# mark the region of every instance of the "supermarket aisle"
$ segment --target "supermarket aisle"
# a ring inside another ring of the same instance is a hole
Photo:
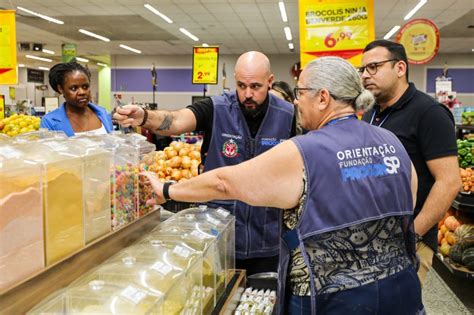
[[[433,268],[428,274],[428,277],[422,292],[425,308],[428,315],[456,315],[473,314],[459,299]]]

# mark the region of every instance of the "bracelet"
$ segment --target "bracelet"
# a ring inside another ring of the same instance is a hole
[[[164,183],[163,188],[163,196],[166,201],[168,201],[172,200],[170,196],[169,195],[169,187],[176,182],[172,181],[168,181]]]
[[[142,108],[144,111],[144,115],[143,120],[141,124],[139,124],[140,127],[144,126],[148,119],[148,113],[147,109],[143,108]]]

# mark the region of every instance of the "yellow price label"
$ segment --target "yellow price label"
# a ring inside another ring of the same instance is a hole
[[[0,84],[17,84],[16,40],[15,21],[15,11],[11,10],[0,10],[0,80]]]
[[[218,67],[219,47],[199,47],[195,46],[193,50],[193,73],[192,84],[217,84],[218,72]]]

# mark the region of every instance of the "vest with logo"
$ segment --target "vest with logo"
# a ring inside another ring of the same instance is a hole
[[[411,161],[402,144],[391,132],[375,127],[351,117],[343,120],[335,120],[319,130],[291,139],[297,146],[303,159],[307,177],[307,197],[296,228],[283,236],[280,251],[279,296],[280,302],[279,309],[282,310],[285,297],[286,273],[292,248],[300,247],[306,266],[309,266],[312,308],[314,312],[317,298],[315,280],[319,266],[311,255],[313,251],[311,244],[322,234],[367,222],[393,217],[402,218],[402,248],[411,261],[415,262],[415,241],[412,222],[413,206],[411,187]],[[376,257],[372,257],[373,261],[378,261]]]
[[[214,113],[212,135],[207,156],[204,165],[204,171],[208,171],[219,167],[235,165],[250,159],[270,149],[290,137],[292,127],[294,111],[293,105],[269,94],[269,103],[267,111],[258,131],[253,139],[239,104],[236,92],[213,97]],[[265,207],[253,207],[239,201],[214,201],[208,204],[212,206],[220,206],[232,212],[236,217],[236,258],[241,259],[276,256],[278,252],[281,222],[280,209]]]

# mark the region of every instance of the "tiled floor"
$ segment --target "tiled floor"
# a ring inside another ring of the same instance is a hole
[[[423,301],[427,315],[454,315],[463,314],[469,315],[474,313],[467,308],[449,287],[446,283],[436,271],[433,268],[428,274],[428,276],[422,292]],[[474,292],[472,292],[472,298],[474,298]]]

